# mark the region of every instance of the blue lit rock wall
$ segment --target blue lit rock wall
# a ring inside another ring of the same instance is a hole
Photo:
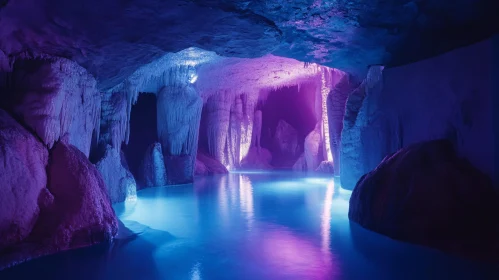
[[[474,166],[493,177],[497,167],[494,156],[495,147],[494,122],[494,88],[493,81],[498,79],[497,70],[493,70],[492,58],[494,53],[492,39],[477,44],[456,50],[440,56],[400,67],[383,69],[382,90],[366,89],[367,79],[360,88],[351,94],[347,103],[342,142],[342,187],[352,190],[360,176],[375,168],[384,156],[401,148],[421,141],[445,138],[451,140],[456,147],[459,154],[469,159]],[[348,114],[349,110],[354,112],[353,116]]]

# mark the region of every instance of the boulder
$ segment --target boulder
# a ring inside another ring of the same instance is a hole
[[[197,155],[195,169],[195,175],[204,175],[223,174],[227,174],[228,172],[227,168],[217,160],[213,158],[212,158],[205,154],[198,151]]]
[[[272,159],[272,155],[267,149],[263,148],[251,147],[247,155],[242,159],[241,164],[241,168],[245,170],[269,170],[273,168],[270,163]]]
[[[335,172],[334,165],[332,161],[322,161],[318,167],[316,168],[315,172],[329,174],[333,175]]]
[[[393,238],[436,248],[448,252],[475,258],[493,258],[499,261],[499,200],[489,177],[471,165],[469,161],[458,157],[451,142],[447,140],[436,140],[415,144],[401,150],[383,160],[376,169],[363,176],[357,184],[350,199],[349,218],[366,228]]]
[[[145,188],[150,187],[163,186],[167,185],[165,165],[163,157],[162,149],[160,143],[152,143],[146,151],[142,164],[141,185]]]
[[[5,247],[20,242],[29,235],[38,217],[39,213],[38,201],[41,191],[47,186],[47,178],[45,170],[48,160],[48,152],[42,143],[4,111],[0,109],[0,163],[0,204],[0,250]]]
[[[109,240],[116,235],[118,228],[118,222],[108,197],[105,184],[99,172],[90,162],[83,153],[73,146],[60,142],[54,146],[50,156],[50,162],[47,169],[48,177],[48,190],[43,197],[40,217],[29,239],[44,245],[43,254],[53,253],[62,250],[86,246]]]
[[[122,165],[123,160],[119,151],[109,145],[106,148],[104,157],[96,164],[96,168],[99,170],[106,185],[107,192],[112,203],[125,202],[123,201],[132,200],[136,198],[136,183],[134,178],[130,171]]]
[[[309,133],[305,139],[304,146],[304,155],[306,162],[308,171],[314,171],[319,165],[323,159],[321,143],[321,136],[320,129],[317,124],[316,127],[313,131]]]

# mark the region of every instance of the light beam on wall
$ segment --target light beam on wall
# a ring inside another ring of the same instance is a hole
[[[322,129],[324,137],[326,156],[327,161],[332,161],[334,160],[332,154],[330,145],[329,124],[327,110],[327,98],[330,90],[327,86],[325,74],[325,70],[321,70],[321,86],[322,108]]]

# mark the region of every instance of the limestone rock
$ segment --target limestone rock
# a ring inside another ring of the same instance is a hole
[[[53,148],[50,155],[50,161],[47,171],[49,177],[48,184],[48,189],[53,196],[53,203],[47,203],[47,207],[42,208],[40,216],[30,238],[44,244],[43,253],[52,253],[62,250],[87,246],[100,242],[111,240],[116,235],[118,228],[118,222],[106,191],[106,186],[99,172],[90,162],[83,153],[73,146],[59,142]]]
[[[458,156],[449,140],[436,140],[412,145],[386,157],[376,169],[362,177],[357,184],[350,199],[349,218],[366,228],[396,239],[428,246],[452,253],[475,258],[492,257],[499,261],[499,199],[493,188],[491,179],[471,165],[469,161]]]
[[[11,101],[8,107],[22,122],[36,133],[44,143],[50,148],[59,140],[75,146],[88,156],[90,151],[92,136],[94,132],[98,135],[101,103],[101,94],[96,88],[96,80],[83,68],[73,61],[61,58],[52,59],[21,59],[16,61],[12,77],[12,97],[7,99]]]
[[[163,186],[167,185],[165,165],[163,157],[162,149],[160,143],[153,143],[147,150],[145,154],[144,159],[142,163],[141,186],[145,188],[150,187]]]
[[[307,166],[307,171],[314,171],[320,164],[323,159],[322,151],[321,146],[321,134],[317,125],[315,129],[309,133],[305,139],[304,148],[304,154]]]
[[[226,167],[218,161],[216,159],[212,158],[205,154],[198,151],[197,156],[195,170],[195,175],[207,175],[220,174],[224,174],[228,173],[228,171]]]
[[[41,142],[40,142],[29,132],[4,111],[0,109],[0,162],[4,163],[0,165],[0,252],[3,247],[17,243],[26,238],[30,233],[38,217],[39,213],[38,201],[42,191],[47,186],[47,178],[45,170],[48,160],[48,152]]]
[[[316,172],[320,173],[331,174],[331,175],[335,174],[335,172],[334,165],[332,161],[322,161],[315,171]]]
[[[304,154],[302,154],[298,159],[294,165],[293,165],[292,169],[293,171],[297,171],[306,172],[307,170],[307,165]]]
[[[273,169],[270,163],[272,159],[272,155],[267,149],[263,148],[251,147],[248,153],[241,162],[241,168],[244,170],[269,170]]]
[[[136,183],[134,178],[130,171],[124,167],[122,163],[121,154],[114,148],[107,145],[104,157],[95,165],[101,174],[106,186],[107,192],[112,203],[123,202],[127,200],[132,200],[136,198]]]
[[[274,137],[274,144],[280,154],[285,155],[291,157],[295,157],[298,151],[298,131],[289,124],[283,120],[279,120],[276,129]]]

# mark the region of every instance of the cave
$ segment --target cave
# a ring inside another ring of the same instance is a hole
[[[272,155],[271,165],[276,169],[291,170],[296,161],[304,151],[304,146],[305,138],[309,133],[313,131],[318,120],[315,111],[315,83],[308,84],[306,83],[299,86],[285,87],[270,91],[265,101],[261,103],[262,119],[262,131],[261,146],[269,150]]]
[[[156,96],[151,93],[140,93],[136,102],[131,109],[130,120],[130,135],[129,142],[122,147],[129,169],[136,179],[137,178],[140,182],[142,174],[141,165],[147,150],[149,147],[158,141],[157,130],[157,115]]]
[[[173,0],[87,1],[77,4],[60,0],[0,1],[0,251],[0,279],[380,279],[499,279],[499,4],[493,0],[378,1],[195,1]]]

